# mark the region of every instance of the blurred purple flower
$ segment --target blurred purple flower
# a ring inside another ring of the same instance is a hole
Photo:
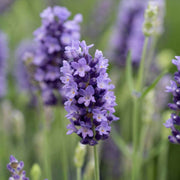
[[[136,0],[124,0],[120,2],[119,9],[119,14],[117,20],[111,40],[111,51],[113,51],[113,58],[114,62],[120,66],[124,66],[126,62],[126,57],[129,50],[131,51],[132,58],[132,62],[134,65],[138,65],[141,59],[142,49],[143,48],[144,36],[142,32],[142,27],[144,19],[144,13],[146,2],[146,0],[144,1],[140,0],[134,1]]]
[[[7,39],[6,35],[2,32],[0,30],[0,98],[4,97],[6,93],[6,73],[7,67],[8,51],[8,46]]]
[[[110,126],[111,122],[119,119],[113,115],[114,111],[115,113],[114,106],[116,106],[115,100],[116,98],[111,90],[115,87],[111,85],[111,81],[106,71],[108,64],[108,60],[104,58],[102,52],[96,49],[95,55],[95,59],[90,55],[88,51],[92,46],[87,46],[84,40],[81,42],[73,42],[71,46],[67,46],[65,53],[67,53],[70,58],[74,57],[70,62],[63,61],[63,65],[60,70],[62,74],[61,79],[62,83],[64,84],[63,88],[65,92],[66,100],[64,104],[65,108],[68,113],[66,116],[70,121],[72,123],[67,126],[68,130],[67,134],[76,133],[82,138],[81,143],[86,144],[93,145],[97,144],[97,141],[100,140],[107,139],[109,135],[111,130]]]
[[[84,27],[85,31],[85,33],[92,41],[92,38],[95,42],[103,33],[109,25],[111,21],[111,14],[113,14],[113,12],[116,2],[111,0],[99,0],[95,8],[93,8],[93,11],[91,15],[87,25]]]
[[[61,88],[62,86],[60,79],[59,81],[60,74],[59,69],[62,65],[62,61],[67,58],[64,52],[66,46],[70,44],[72,40],[80,40],[80,28],[79,24],[82,20],[82,16],[79,14],[75,15],[74,20],[68,20],[71,13],[64,7],[54,6],[56,7],[49,7],[43,11],[40,15],[42,19],[42,23],[41,27],[37,29],[34,33],[35,39],[37,41],[38,45],[33,62],[35,66],[36,70],[34,77],[36,81],[38,81],[39,86],[41,91],[43,101],[45,105],[55,105],[59,102],[60,94],[63,96],[63,92]]]

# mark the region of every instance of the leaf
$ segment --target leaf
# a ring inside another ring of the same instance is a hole
[[[141,99],[145,98],[148,93],[152,90],[153,90],[160,80],[167,72],[168,71],[165,71],[161,73],[153,82],[149,87],[144,90],[142,94]]]

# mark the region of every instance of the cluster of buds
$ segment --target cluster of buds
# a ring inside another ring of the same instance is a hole
[[[148,6],[145,12],[145,18],[143,26],[143,31],[144,35],[148,37],[154,34],[156,30],[156,25],[158,14],[159,9],[158,7],[158,3],[154,1],[150,1],[148,4]]]
[[[84,145],[80,143],[78,143],[78,144],[75,151],[74,160],[75,166],[78,168],[82,168],[84,162],[85,156],[87,150],[87,146]]]

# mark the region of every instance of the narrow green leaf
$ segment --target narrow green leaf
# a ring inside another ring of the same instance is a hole
[[[131,152],[130,152],[126,143],[116,131],[114,131],[116,130],[112,131],[112,138],[114,142],[122,153],[123,153],[123,155],[129,159],[131,158]]]
[[[142,99],[152,90],[153,90],[160,80],[167,72],[168,71],[165,71],[163,72],[154,80],[152,84],[143,91],[141,98]]]
[[[133,82],[132,70],[131,59],[131,52],[129,51],[127,56],[126,63],[127,63],[126,68],[126,77],[128,85],[130,92],[131,94],[134,88],[132,87],[134,87]]]

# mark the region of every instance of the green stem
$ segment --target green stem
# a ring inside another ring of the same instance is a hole
[[[147,49],[149,39],[150,38],[146,37],[144,43],[142,55],[139,69],[138,73],[137,86],[137,90],[140,91],[142,90],[143,83],[144,73],[144,68],[146,55]]]
[[[95,168],[95,180],[100,180],[99,168],[99,164],[98,153],[96,145],[97,146],[96,144],[94,147],[94,154]]]
[[[44,135],[44,145],[43,152],[44,150],[43,154],[44,152],[43,156],[44,160],[45,173],[48,178],[48,180],[52,180],[51,173],[51,169],[49,159],[48,143],[48,139],[47,128],[46,119],[44,118],[43,117],[43,121],[44,131],[43,129],[44,133],[43,131]]]
[[[77,167],[77,180],[81,180],[81,168]]]
[[[137,164],[138,164],[137,166],[137,170],[138,178],[140,177],[141,180],[141,176],[142,172],[140,170],[143,164],[144,158],[143,158],[145,146],[146,136],[149,128],[148,124],[144,124],[141,130],[140,138],[139,151],[138,156],[139,154],[139,160]]]
[[[59,124],[60,139],[61,141],[60,140],[61,144],[61,150],[60,154],[61,152],[62,166],[63,176],[63,180],[68,180],[68,161],[67,157],[68,153],[66,147],[67,149],[66,142],[66,138],[65,133],[66,135],[65,131],[66,127],[65,129],[66,126],[63,120],[64,118],[64,114],[61,108],[59,107],[55,109],[56,122],[57,120]]]
[[[139,130],[139,119],[140,101],[141,100],[136,97],[134,97],[133,102],[133,147],[132,170],[132,180],[137,180],[138,178],[137,174],[138,174],[138,156],[139,156],[138,151],[138,146]],[[147,50],[148,42],[149,38],[147,37],[146,36],[144,43],[142,55],[139,69],[138,73],[137,82],[137,91],[141,92],[142,90],[143,84],[144,70],[146,54]]]
[[[136,162],[137,164],[136,157],[138,145],[138,103],[136,99],[134,99],[133,102],[133,150],[132,165],[132,180],[136,180],[136,169],[137,167]]]
[[[151,62],[152,62],[155,51],[156,46],[158,38],[157,36],[153,36],[152,38],[152,42],[150,43],[149,54],[148,52],[147,62],[145,75],[145,79],[146,79],[150,69]]]
[[[167,178],[167,172],[168,156],[168,146],[169,148],[168,143],[168,142],[169,141],[165,140],[164,141],[161,148],[161,153],[159,154],[158,165],[158,180],[166,180]]]
[[[42,100],[40,98],[39,102],[40,104],[39,109],[39,113],[43,127],[43,142],[42,157],[44,168],[44,173],[45,177],[49,178],[48,179],[48,180],[52,180],[51,169],[50,162],[48,146],[48,134],[47,123],[47,119],[45,113],[45,108],[44,108]]]

